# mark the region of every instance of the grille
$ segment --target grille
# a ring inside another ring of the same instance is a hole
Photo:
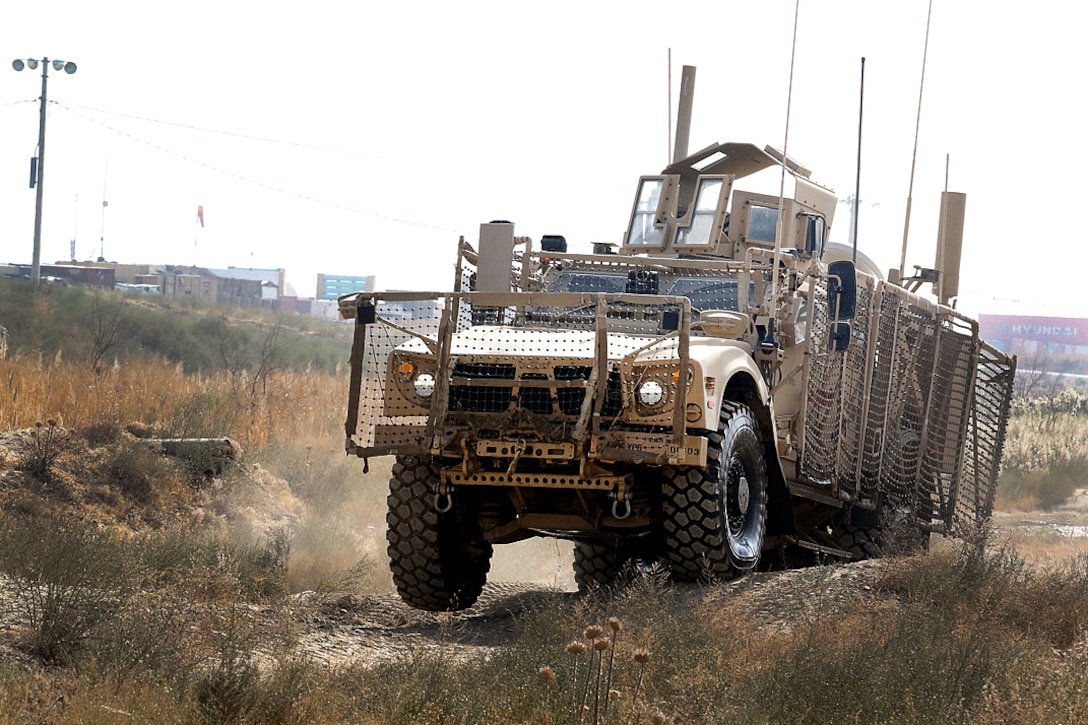
[[[451,385],[449,397],[449,411],[461,411],[495,413],[509,409],[513,393],[513,387],[490,387],[466,385]],[[471,363],[454,365],[453,378],[466,378],[476,380],[514,380],[516,371],[513,364]]]
[[[453,375],[455,383],[450,386],[449,411],[480,413],[499,413],[516,408],[540,415],[558,415],[570,418],[578,418],[587,392],[585,388],[560,388],[553,390],[546,385],[533,385],[537,381],[558,381],[589,380],[592,366],[563,365],[552,368],[550,372],[524,372],[518,377],[515,365],[490,363],[455,364]],[[622,407],[622,396],[619,372],[614,370],[609,373],[604,404],[602,408],[602,417],[609,418],[619,414]],[[511,380],[511,386],[487,386],[456,383],[458,378],[470,380]]]

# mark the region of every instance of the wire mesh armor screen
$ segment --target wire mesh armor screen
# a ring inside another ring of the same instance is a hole
[[[681,298],[629,293],[606,273],[581,278],[579,292],[537,293],[472,293],[435,295],[426,300],[405,300],[403,295],[373,295],[379,301],[361,353],[363,370],[353,444],[367,454],[420,450],[427,435],[428,415],[436,410],[431,426],[470,426],[482,439],[517,430],[543,440],[572,440],[589,427],[598,432],[612,428],[657,430],[659,449],[667,445],[676,407],[682,405],[688,376],[679,374],[689,306]]]
[[[398,347],[410,341],[422,339],[437,340],[445,298],[432,298],[408,300],[379,300],[376,306],[374,322],[366,325],[365,338],[358,364],[361,372],[357,419],[354,431],[349,431],[349,437],[356,446],[362,449],[411,447],[421,445],[427,415],[411,399],[402,382],[409,372],[390,371],[389,366],[391,353]]]
[[[808,381],[805,405],[805,426],[801,470],[811,480],[837,488],[843,486],[852,493],[857,493],[862,479],[856,476],[864,430],[864,410],[866,379],[866,347],[869,336],[868,325],[871,303],[871,290],[859,284],[855,319],[851,322],[852,332],[850,345],[844,353],[828,353],[826,348],[831,322],[828,312],[826,281],[821,278],[814,282],[813,297],[811,304],[813,354],[808,357]]]
[[[992,509],[994,490],[993,482],[998,478],[1015,375],[1015,358],[1011,359],[984,343],[980,350],[979,361],[974,382],[973,403],[965,442],[964,467],[958,494],[954,500],[954,514],[958,519],[976,525],[989,516]]]
[[[1008,403],[1010,360],[993,350],[984,350],[974,323],[948,310],[939,315],[935,305],[892,284],[859,278],[857,314],[852,322],[852,339],[845,353],[833,354],[817,349],[806,361],[805,423],[798,470],[810,482],[871,500],[880,494],[887,505],[910,511],[922,522],[965,520],[975,521],[988,516],[1003,442]],[[821,280],[812,286],[813,345],[820,346],[829,334],[826,287]]]

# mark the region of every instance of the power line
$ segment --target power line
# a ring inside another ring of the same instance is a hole
[[[52,101],[49,102],[78,116],[101,126],[114,133],[186,162],[258,187],[329,207],[391,222],[449,232],[461,235],[464,231],[375,213],[293,191],[244,176],[244,175],[223,169],[151,142],[127,132],[114,127],[103,121],[79,112],[76,108]]]
[[[368,154],[358,151],[339,149],[297,142],[258,136],[204,127],[196,125],[151,118],[90,107],[74,105],[66,108],[73,109],[78,109],[146,122],[231,137],[268,143],[343,154],[350,154],[383,159],[391,157]]]

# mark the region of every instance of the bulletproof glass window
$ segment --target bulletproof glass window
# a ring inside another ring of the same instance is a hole
[[[655,225],[662,194],[665,184],[665,177],[645,177],[640,182],[638,193],[636,199],[626,240],[626,245],[655,247],[660,248],[663,244],[664,228]]]
[[[715,245],[722,230],[719,226],[715,229],[717,219],[717,226],[724,222],[725,212],[725,205],[728,199],[728,188],[723,177],[700,177],[696,191],[694,204],[688,220],[688,226],[678,229],[675,246],[706,246]],[[727,191],[723,199],[723,190]]]
[[[775,243],[776,227],[778,219],[778,209],[752,204],[749,211],[748,236],[750,240],[769,243]]]

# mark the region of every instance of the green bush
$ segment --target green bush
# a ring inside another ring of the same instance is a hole
[[[0,279],[0,309],[4,309],[4,325],[9,331],[9,354],[41,354],[51,358],[58,352],[75,359],[101,357],[103,363],[151,354],[182,363],[187,373],[225,369],[224,346],[230,349],[236,361],[252,361],[260,358],[270,328],[280,329],[276,361],[285,368],[300,371],[312,368],[332,372],[345,362],[350,348],[351,327],[305,316],[198,304],[187,306],[160,298],[139,297],[139,305],[114,292],[75,287],[41,286],[35,294],[28,280]],[[124,322],[117,331],[110,328],[109,322]],[[102,343],[110,343],[103,354]],[[114,339],[113,331],[124,333]]]

